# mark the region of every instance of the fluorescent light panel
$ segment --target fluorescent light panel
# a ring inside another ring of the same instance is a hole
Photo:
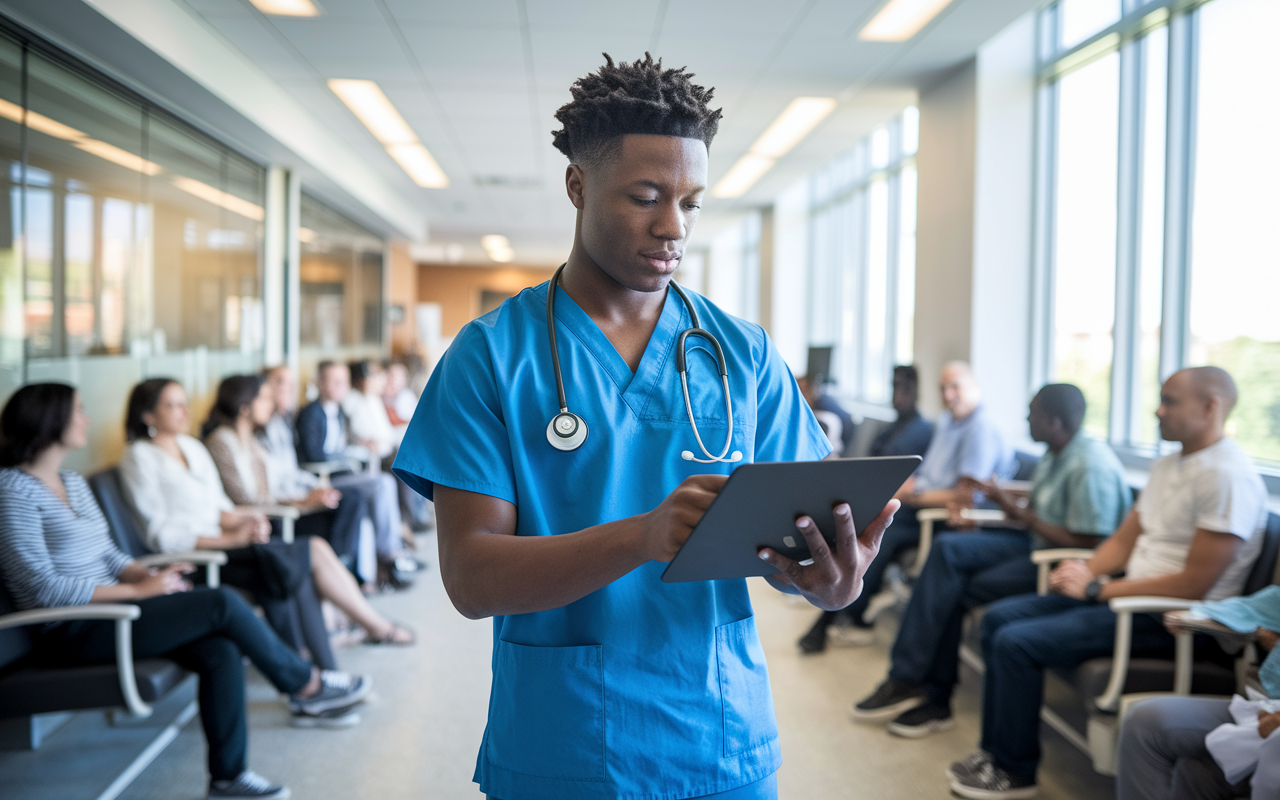
[[[282,16],[307,17],[319,16],[320,11],[311,0],[249,0],[262,14]]]
[[[344,79],[330,79],[327,85],[386,149],[391,156],[418,185],[427,188],[446,188],[449,184],[448,178],[408,124],[376,82],[368,80]]]
[[[858,34],[858,38],[865,41],[888,42],[903,42],[909,40],[949,4],[953,0],[889,0]]]
[[[712,190],[712,195],[721,198],[735,198],[743,195],[783,156],[808,135],[836,106],[835,98],[819,97],[799,97],[794,99],[753,144],[746,155],[738,160]]]

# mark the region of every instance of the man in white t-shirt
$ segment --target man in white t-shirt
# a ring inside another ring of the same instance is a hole
[[[1234,381],[1221,368],[1201,367],[1179,371],[1163,385],[1158,416],[1162,438],[1182,444],[1182,452],[1157,459],[1138,503],[1119,528],[1087,561],[1063,562],[1050,577],[1051,595],[1012,597],[989,605],[981,627],[985,668],[981,750],[949,769],[952,790],[963,797],[996,800],[1031,797],[1036,793],[1035,774],[1040,757],[1039,720],[1045,668],[1068,668],[1113,651],[1116,617],[1105,602],[1113,597],[1147,595],[1213,600],[1239,595],[1261,548],[1267,512],[1267,491],[1250,458],[1223,430],[1237,397]],[[1157,615],[1138,614],[1133,619],[1133,650],[1138,651],[1172,647],[1173,640]]]

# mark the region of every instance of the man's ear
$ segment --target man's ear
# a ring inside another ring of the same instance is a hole
[[[575,164],[570,164],[567,168],[565,181],[567,194],[572,203],[579,211],[585,207],[585,177],[581,167]]]

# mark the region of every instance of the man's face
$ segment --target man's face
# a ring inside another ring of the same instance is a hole
[[[580,211],[581,241],[588,256],[612,279],[629,290],[648,292],[663,290],[678,267],[697,220],[707,179],[707,149],[702,140],[660,135],[634,134],[623,136],[615,153],[586,169],[571,165],[568,178],[570,194],[574,198],[574,170],[581,174],[581,194],[574,200]]]
[[[953,367],[949,367],[943,370],[940,385],[943,404],[947,411],[956,416],[965,416],[975,405],[976,385],[971,375],[961,369]]]
[[[324,370],[318,377],[317,386],[321,399],[331,402],[342,402],[350,389],[350,378],[349,371],[344,365],[335,365]]]
[[[894,376],[893,381],[892,404],[897,414],[906,414],[915,409],[917,400],[917,393],[915,385],[908,379],[902,376]]]
[[[1160,405],[1156,411],[1162,440],[1183,442],[1203,432],[1205,428],[1213,424],[1213,413],[1210,402],[1200,394],[1185,373],[1179,372],[1171,376],[1161,388]]]
[[[1053,431],[1055,419],[1044,412],[1038,395],[1031,400],[1028,421],[1032,441],[1043,443],[1047,442]]]
[[[268,384],[271,388],[272,395],[277,409],[287,412],[295,411],[297,400],[297,391],[296,380],[291,369],[282,367],[269,372]]]

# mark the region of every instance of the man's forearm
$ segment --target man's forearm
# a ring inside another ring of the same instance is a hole
[[[451,543],[441,540],[441,571],[448,594],[459,611],[470,619],[545,611],[566,606],[617,580],[648,561],[642,550],[642,515],[566,534],[550,536],[518,536],[493,532],[465,534],[462,541]]]
[[[1093,535],[1074,533],[1064,526],[1053,524],[1035,515],[1031,515],[1027,520],[1028,530],[1040,535],[1050,543],[1057,547],[1094,549],[1098,544],[1100,537]]]

